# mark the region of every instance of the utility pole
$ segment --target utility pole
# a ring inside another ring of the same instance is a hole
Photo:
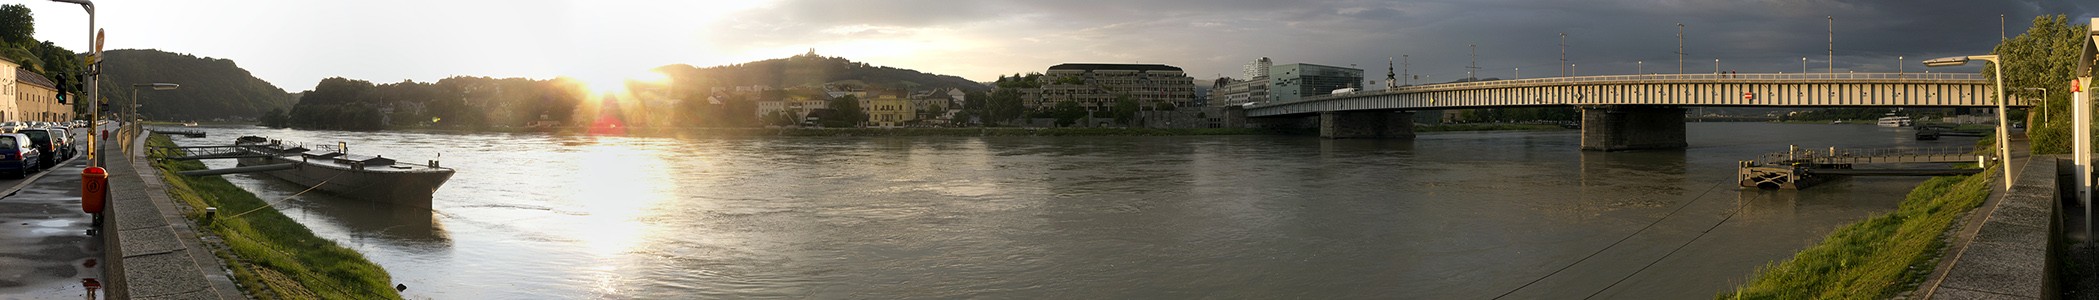
[[[1402,67],[1402,76],[1403,84],[1401,85],[1406,85],[1410,84],[1410,64],[1408,60],[1408,55],[1403,54],[1401,63]]]
[[[1678,31],[1677,35],[1679,42],[1679,48],[1676,52],[1679,56],[1679,74],[1684,73],[1684,58],[1686,54],[1684,47],[1685,47],[1684,38],[1684,31],[1685,25],[1682,23],[1677,23]]]
[[[1834,73],[1833,60],[1833,16],[1828,16],[1828,34],[1829,38],[1828,43],[1828,73]]]
[[[1479,69],[1476,65],[1477,56],[1476,53],[1476,44],[1469,45],[1470,49],[1471,61],[1468,67],[1468,79],[1473,81],[1477,81],[1476,73],[1477,69]]]
[[[2005,15],[2000,13],[2000,42],[2008,39],[2005,27]]]
[[[1560,41],[1561,55],[1560,60],[1562,64],[1563,77],[1567,76],[1570,71],[1570,66],[1567,61],[1566,56],[1566,33],[1562,32],[1560,35]]]

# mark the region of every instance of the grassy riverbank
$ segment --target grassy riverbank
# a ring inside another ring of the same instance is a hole
[[[1818,244],[1801,251],[1791,259],[1762,267],[1752,279],[1735,290],[1717,295],[1716,299],[1882,299],[1913,288],[1932,270],[1943,253],[1945,232],[1962,214],[1981,204],[1990,193],[1991,170],[1974,175],[1938,177],[1926,181],[1910,192],[1897,210],[1838,228]]]
[[[178,171],[206,169],[199,161],[154,161],[153,166],[159,170],[172,198],[187,203],[190,209],[183,213],[194,221],[202,217],[204,207],[218,207],[217,218],[197,222],[219,237],[233,256],[215,250],[233,271],[236,279],[245,291],[258,299],[400,299],[386,271],[357,252],[315,235],[307,228],[272,208],[263,200],[217,176],[191,177],[177,175]],[[149,137],[149,144],[156,146],[174,146],[164,134]]]

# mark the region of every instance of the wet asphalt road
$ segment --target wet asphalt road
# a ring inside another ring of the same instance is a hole
[[[88,231],[92,225],[92,216],[81,211],[80,196],[81,174],[87,160],[77,158],[59,163],[55,167],[21,179],[0,179],[0,206],[0,299],[83,299],[87,294],[81,283],[83,278],[103,279],[103,242],[98,236],[89,236]],[[74,140],[84,142],[85,136],[79,136]]]

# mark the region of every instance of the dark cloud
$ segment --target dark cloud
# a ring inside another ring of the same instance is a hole
[[[1826,67],[1833,16],[1837,71],[1894,72],[1897,56],[1903,56],[1909,72],[1920,69],[1917,58],[1988,52],[1997,41],[1999,13],[2006,16],[2006,33],[2016,36],[2038,15],[2068,14],[2076,21],[2099,16],[2099,5],[2063,0],[1992,1],[1952,0],[1882,1],[1830,0],[1700,1],[1635,0],[1557,1],[1515,0],[1383,1],[1337,0],[1296,1],[1102,0],[1063,1],[799,0],[753,11],[733,19],[739,35],[749,40],[791,45],[796,39],[835,38],[891,34],[914,28],[967,28],[987,42],[1020,45],[1002,49],[1039,52],[1028,57],[1065,61],[1141,61],[1181,65],[1200,77],[1238,73],[1238,65],[1258,57],[1274,57],[1281,63],[1306,62],[1377,69],[1386,57],[1410,56],[1413,72],[1439,82],[1464,76],[1471,57],[1467,45],[1476,45],[1481,77],[1510,77],[1517,67],[1529,78],[1560,73],[1560,32],[1568,33],[1566,57],[1582,74],[1631,73],[1641,64],[1647,72],[1676,72],[1679,22],[1684,24],[1685,72],[1711,72],[1714,57],[1721,59],[1721,69],[1745,72],[1799,72],[1801,57],[1809,58],[1811,72]],[[1037,71],[1053,62],[1031,62],[1042,66],[1020,66],[1002,73]],[[979,78],[991,74],[959,74]]]

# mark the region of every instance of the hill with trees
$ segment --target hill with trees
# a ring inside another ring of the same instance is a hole
[[[819,56],[813,52],[786,58],[764,60],[739,64],[700,68],[682,64],[664,66],[655,69],[677,80],[675,84],[682,88],[728,87],[761,85],[778,89],[801,87],[816,88],[832,82],[856,80],[872,89],[913,91],[940,88],[958,88],[968,92],[986,92],[990,90],[989,86],[956,76],[923,73],[915,70],[881,66],[873,66],[863,62],[855,62],[844,58]]]
[[[990,87],[955,76],[929,74],[907,69],[874,66],[845,59],[808,55],[705,68],[679,64],[655,68],[671,80],[659,83],[630,83],[630,90],[646,96],[647,100],[620,99],[616,101],[589,93],[582,83],[569,78],[541,79],[470,77],[452,77],[432,83],[409,81],[381,84],[346,78],[326,78],[312,91],[303,92],[290,110],[262,112],[262,125],[308,129],[377,130],[395,126],[422,126],[456,128],[528,127],[533,124],[578,125],[612,115],[632,126],[710,127],[756,127],[768,121],[757,115],[758,102],[791,98],[824,99],[825,85],[845,85],[875,93],[902,96],[907,92],[956,87],[972,95],[980,95]],[[849,99],[839,103],[840,107],[856,107],[859,102]],[[764,86],[760,91],[737,87]]]
[[[101,94],[116,106],[131,102],[133,84],[148,83],[174,83],[182,85],[179,89],[163,91],[139,90],[137,96],[141,99],[139,111],[149,119],[166,120],[206,120],[220,118],[238,120],[253,118],[273,109],[289,108],[295,97],[281,88],[255,77],[232,60],[197,56],[148,49],[142,50],[128,49],[104,51]]]

